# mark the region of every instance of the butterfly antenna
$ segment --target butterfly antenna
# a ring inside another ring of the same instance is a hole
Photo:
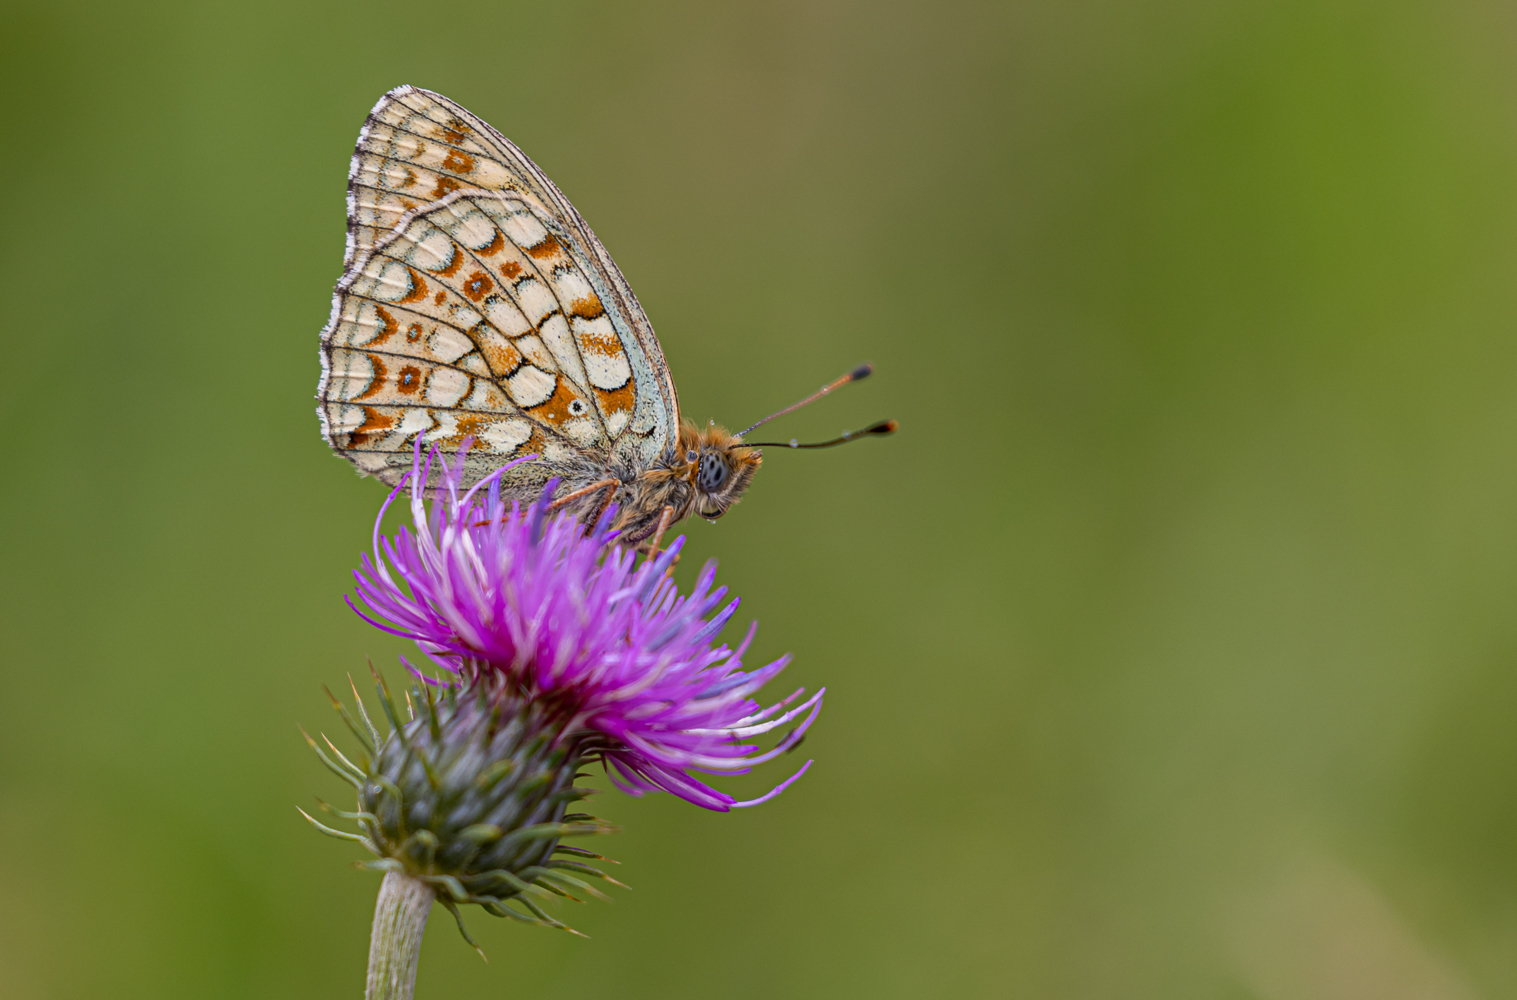
[[[891,419],[878,422],[858,431],[846,431],[839,437],[825,442],[809,443],[801,443],[794,439],[788,442],[744,442],[742,447],[782,447],[794,449],[811,449],[832,447],[868,436],[883,436],[893,434],[898,428],[897,421]]]
[[[735,436],[740,437],[770,421],[799,409],[830,393],[841,386],[864,379],[873,372],[872,364],[864,363],[847,374],[828,384],[809,396],[758,421]]]

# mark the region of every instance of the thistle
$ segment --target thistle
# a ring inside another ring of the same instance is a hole
[[[433,897],[452,912],[469,943],[458,905],[475,903],[492,915],[572,931],[541,905],[553,898],[605,897],[588,879],[622,885],[585,860],[610,860],[559,839],[614,831],[604,820],[569,808],[592,792],[575,784],[585,766],[600,764],[616,787],[632,795],[663,790],[707,809],[725,811],[769,801],[801,776],[810,761],[766,794],[743,802],[693,776],[692,771],[741,774],[794,748],[819,713],[824,689],[802,700],[803,688],[765,708],[752,695],[788,665],[788,656],[746,673],[741,666],[755,627],[734,650],[715,641],[738,608],[707,563],[688,594],[680,593],[669,577],[684,539],[645,559],[616,542],[613,508],[589,531],[571,517],[551,512],[552,484],[526,512],[500,499],[499,478],[509,465],[461,494],[462,451],[451,466],[434,453],[423,460],[418,447],[411,470],[390,495],[374,524],[372,552],[357,571],[357,614],[380,629],[415,641],[427,671],[401,658],[414,680],[400,701],[376,671],[376,691],[388,733],[382,737],[355,687],[354,713],[327,692],[363,750],[351,757],[305,736],[326,765],[356,788],[357,810],[322,809],[357,824],[358,832],[340,831],[306,816],[322,832],[359,843],[376,856],[358,865],[385,872],[371,944],[369,997],[409,997],[422,926]],[[387,538],[380,527],[386,511],[408,488],[413,525]],[[765,753],[747,740],[791,724],[789,732]]]

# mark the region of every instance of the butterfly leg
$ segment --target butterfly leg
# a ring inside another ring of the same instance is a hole
[[[588,527],[593,527],[598,521],[622,484],[620,480],[613,478],[598,481],[555,500],[549,505],[549,510],[556,510],[577,499],[599,490],[605,490],[605,496],[596,511],[595,517],[584,520]]]
[[[555,500],[548,507],[548,511],[555,511],[575,500],[599,490],[605,490],[607,494],[596,511],[595,517],[585,522],[587,534],[599,520],[615,495],[616,491],[621,485],[621,481],[613,478],[599,481]],[[475,522],[474,527],[484,527],[492,522],[486,521]]]
[[[595,525],[599,523],[614,499],[621,484],[620,480],[612,479],[607,481],[610,485],[607,489],[593,519],[586,522],[586,528],[587,532],[591,531]]]
[[[659,546],[663,536],[674,520],[675,511],[673,505],[665,505],[660,514],[656,528],[648,545],[648,559],[656,558],[659,552]]]

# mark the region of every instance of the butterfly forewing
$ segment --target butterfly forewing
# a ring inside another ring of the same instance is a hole
[[[640,469],[674,445],[678,424],[677,402],[657,341],[624,280],[582,219],[525,155],[483,123],[441,96],[401,87],[377,104],[361,134],[350,174],[348,256],[322,346],[321,416],[328,443],[363,470],[393,483],[410,462],[416,440],[452,448],[473,437],[467,478],[475,479],[513,457],[535,452],[544,459],[517,470],[507,485],[526,492],[551,475],[577,481],[597,479],[615,458]]]

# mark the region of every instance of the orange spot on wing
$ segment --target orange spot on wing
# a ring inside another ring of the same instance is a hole
[[[500,266],[500,270],[503,276],[508,280],[513,281],[522,274],[522,268],[520,264],[513,260],[505,263]]]
[[[445,293],[439,290],[434,298],[434,305],[441,306],[445,299]]]
[[[412,186],[418,181],[415,173],[411,168],[405,168],[405,179],[400,186],[402,188],[407,188]]]
[[[480,349],[490,369],[498,379],[503,379],[511,375],[522,365],[524,358],[520,350],[511,343],[491,336],[488,340],[476,337],[476,343],[484,342]]]
[[[620,341],[614,334],[594,332],[581,334],[578,339],[581,349],[590,353],[605,357],[616,357],[623,354],[623,349]]]
[[[600,402],[602,412],[608,417],[614,414],[624,412],[630,413],[634,408],[636,392],[634,381],[630,379],[620,389],[612,390],[594,389]]]
[[[465,281],[463,285],[463,291],[469,297],[471,301],[478,302],[494,287],[494,283],[489,276],[482,271],[475,271]]]
[[[381,437],[392,429],[396,421],[394,416],[381,413],[373,407],[364,406],[365,422],[350,433],[347,446],[355,448],[364,446],[377,437]]]
[[[422,277],[415,271],[408,267],[407,272],[412,283],[412,287],[405,297],[397,300],[401,304],[418,301],[428,293],[428,286]]]
[[[395,333],[398,328],[397,320],[382,306],[376,305],[376,312],[382,323],[382,328],[371,343],[377,344],[382,343]]]
[[[374,395],[382,388],[386,378],[387,370],[382,360],[378,356],[371,354],[366,354],[372,368],[373,376],[367,388],[357,396],[351,397],[354,401],[363,399]]]
[[[574,317],[592,320],[604,315],[604,309],[598,297],[591,295],[574,300],[570,305],[569,314]]]
[[[443,168],[458,173],[468,173],[473,170],[476,162],[474,158],[457,150],[450,150],[442,164]],[[458,139],[450,141],[462,141],[461,134]]]
[[[466,123],[456,118],[452,118],[445,126],[439,126],[433,133],[446,142],[456,144],[465,141],[466,133],[471,130]]]
[[[435,199],[440,198],[452,191],[458,189],[461,185],[456,179],[449,177],[439,177],[431,196]]]
[[[420,392],[423,380],[423,374],[420,368],[413,365],[407,365],[400,369],[395,378],[395,388],[401,393],[410,395]]]
[[[499,252],[503,248],[504,240],[502,233],[497,229],[491,242],[488,246],[476,251],[481,256],[490,257]]]
[[[536,260],[543,260],[558,255],[561,251],[560,245],[554,236],[550,234],[539,243],[531,247],[526,248],[526,252]]]
[[[558,427],[576,416],[570,412],[570,404],[580,397],[569,386],[568,379],[558,378],[554,393],[548,400],[529,410],[533,417]]]
[[[455,450],[466,436],[474,439],[469,446],[471,451],[490,447],[482,439],[481,435],[483,430],[490,426],[491,420],[487,417],[476,415],[467,415],[459,418],[456,423],[458,433],[449,437],[443,444],[448,448]]]
[[[441,271],[437,272],[440,276],[451,277],[460,269],[465,256],[461,250],[455,246],[452,259],[446,268]]]
[[[408,343],[415,343],[420,340],[423,335],[424,331],[420,322],[413,322],[406,327],[405,336]]]

